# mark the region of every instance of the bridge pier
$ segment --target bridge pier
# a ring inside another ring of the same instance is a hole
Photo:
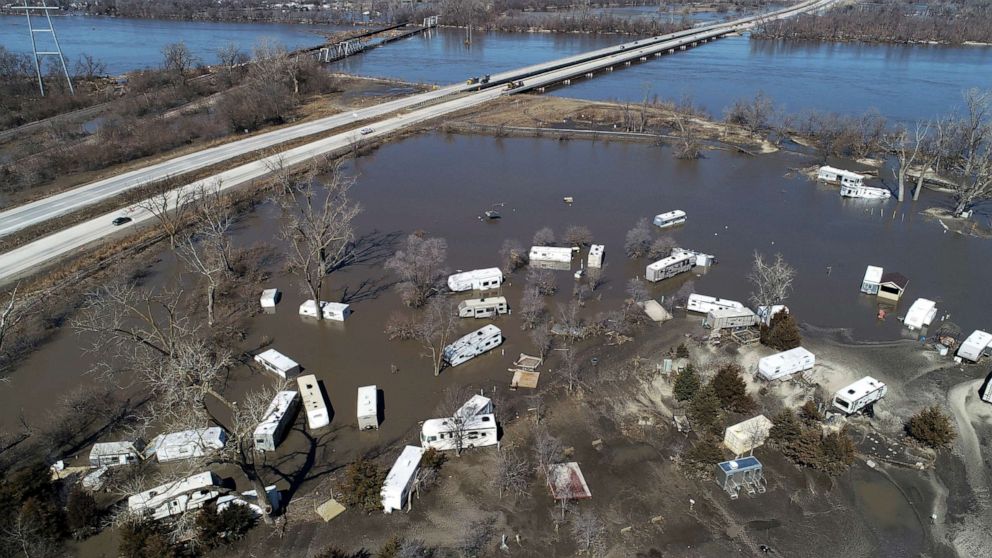
[[[594,75],[593,72],[589,72],[585,74],[586,79],[587,78],[591,78],[595,76]]]
[[[544,87],[540,87],[537,89],[539,93],[544,93],[546,90],[546,88]]]
[[[624,64],[625,66],[629,67],[631,64],[631,62],[629,61],[625,61]]]
[[[669,54],[674,54],[675,50],[674,48],[670,49],[668,51]]]
[[[654,55],[657,58],[662,56],[662,53],[660,52],[655,52]]]
[[[563,81],[564,86],[565,85],[571,85],[571,79],[567,79]]]
[[[647,60],[647,57],[645,56],[643,56],[638,59],[643,62]]]
[[[679,49],[684,51],[687,48],[686,45],[681,45],[679,48]]]
[[[608,72],[611,72],[615,69],[611,66],[604,69]]]

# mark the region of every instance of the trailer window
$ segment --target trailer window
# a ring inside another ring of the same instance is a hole
[[[844,408],[848,408],[848,402],[839,399],[835,399],[835,403]]]

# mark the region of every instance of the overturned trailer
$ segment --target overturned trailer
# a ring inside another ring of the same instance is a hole
[[[443,360],[453,367],[457,366],[500,345],[503,340],[500,328],[490,324],[462,337],[444,348],[442,354]]]
[[[157,520],[179,515],[202,507],[219,496],[221,491],[219,478],[210,471],[194,475],[155,487],[149,490],[128,497],[128,507],[130,511]]]
[[[503,281],[503,275],[500,269],[494,267],[474,270],[453,274],[448,277],[447,283],[450,290],[454,292],[477,290],[477,291],[496,289],[500,287]]]
[[[221,450],[226,446],[227,434],[221,427],[207,427],[209,428],[194,429],[170,433],[158,436],[149,445],[159,462],[166,462],[203,457],[212,452]]]
[[[416,446],[406,446],[390,470],[383,482],[380,494],[381,501],[384,513],[390,513],[395,510],[401,510],[410,504],[410,497],[415,485],[424,449]]]

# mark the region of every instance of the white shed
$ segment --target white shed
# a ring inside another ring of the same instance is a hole
[[[92,447],[89,457],[90,465],[94,467],[106,467],[111,466],[126,465],[139,462],[140,456],[138,450],[132,442],[126,441],[122,442],[109,442],[95,443]]]
[[[269,371],[284,379],[288,379],[293,377],[300,373],[300,365],[292,359],[273,349],[269,349],[255,356],[254,360]]]
[[[266,289],[262,291],[260,298],[260,304],[262,308],[273,308],[277,305],[281,298],[281,294],[278,289],[272,288],[274,289]]]
[[[264,420],[254,430],[254,439],[256,450],[261,451],[274,451],[284,438],[286,432],[294,421],[295,415],[299,401],[297,391],[280,391],[276,395],[266,411]]]
[[[778,380],[792,375],[796,373],[812,369],[815,364],[815,355],[802,347],[799,347],[760,359],[758,365],[759,375],[764,379],[770,381]]]
[[[972,362],[977,362],[983,354],[992,344],[992,334],[986,332],[981,330],[976,330],[963,341],[957,352],[957,356]]]
[[[929,299],[919,298],[911,305],[904,320],[904,325],[911,330],[921,329],[930,325],[935,317],[937,312],[935,302]]]
[[[599,244],[592,244],[590,247],[587,259],[587,268],[602,268],[604,257],[605,245]]]
[[[378,429],[379,425],[378,410],[378,391],[376,385],[358,387],[357,414],[358,426],[360,430]]]
[[[350,305],[345,303],[321,301],[320,303],[322,318],[326,320],[340,321],[344,321],[350,316],[351,312]],[[317,311],[315,301],[311,299],[301,304],[299,308],[299,313],[301,316],[317,318]]]
[[[490,268],[480,269],[457,273],[449,276],[447,282],[449,289],[454,292],[458,292],[476,290],[490,290],[499,288],[503,281],[503,272],[498,268]]]
[[[154,448],[155,456],[159,462],[165,462],[202,457],[213,451],[223,449],[227,440],[227,433],[221,427],[209,427],[200,429],[194,429],[166,434],[155,438],[149,446]]]
[[[728,427],[725,431],[724,445],[737,456],[743,455],[764,444],[774,423],[762,414],[752,418]]]
[[[412,446],[406,446],[389,472],[384,482],[380,493],[384,513],[390,513],[395,510],[401,510],[408,505],[424,451],[422,447]]]
[[[305,411],[308,425],[311,430],[319,429],[329,425],[330,419],[327,403],[318,381],[315,375],[311,374],[300,376],[297,380]]]
[[[872,266],[867,266],[860,292],[871,295],[877,295],[879,291],[884,269],[880,267]]]

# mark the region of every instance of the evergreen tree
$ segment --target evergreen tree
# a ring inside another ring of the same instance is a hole
[[[746,384],[742,377],[742,369],[738,364],[731,363],[720,367],[711,382],[714,392],[721,402],[724,409],[731,412],[740,413],[747,413],[753,411],[757,404],[747,392]]]
[[[934,405],[923,409],[908,420],[906,427],[906,431],[912,438],[933,448],[938,449],[949,446],[956,437],[956,432],[951,422],[951,418]]]
[[[689,411],[690,417],[696,429],[702,432],[709,432],[716,435],[722,433],[723,425],[721,409],[722,405],[713,388],[709,383],[698,390],[692,399],[689,406]]]
[[[762,325],[760,329],[760,343],[780,351],[792,349],[800,346],[802,342],[801,334],[798,326],[791,314],[782,311],[775,314],[771,319],[768,326]]]
[[[691,400],[700,388],[701,382],[693,366],[688,364],[685,369],[677,374],[673,386],[673,393],[676,400],[681,401],[687,401]]]

